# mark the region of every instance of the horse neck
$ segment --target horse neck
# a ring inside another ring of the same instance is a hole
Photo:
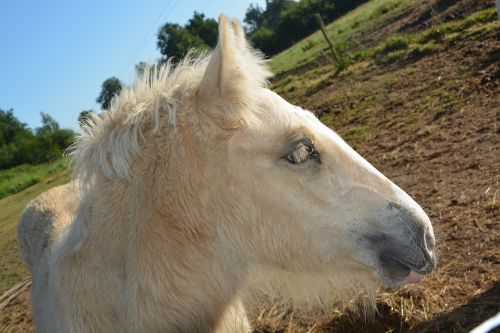
[[[112,248],[114,252],[108,254],[123,263],[126,279],[125,283],[128,290],[142,290],[145,294],[137,299],[157,300],[158,304],[166,302],[165,307],[177,306],[182,307],[184,303],[175,300],[180,297],[188,304],[198,303],[214,312],[204,315],[216,318],[234,296],[243,278],[245,267],[241,262],[237,262],[228,249],[219,241],[216,224],[221,221],[213,221],[213,216],[206,207],[207,193],[202,176],[189,174],[193,169],[187,170],[181,162],[177,165],[165,162],[160,159],[149,164],[134,165],[134,180],[128,184],[118,180],[104,181],[94,188],[93,217],[89,223],[89,228],[95,239],[99,238],[98,246],[107,246]],[[161,176],[153,176],[160,170],[178,170],[177,174],[168,174]],[[193,311],[189,307],[185,309],[175,308],[180,313]],[[182,296],[178,294],[182,290]]]

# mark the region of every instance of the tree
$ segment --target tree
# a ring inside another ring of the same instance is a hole
[[[15,117],[12,109],[4,111],[0,109],[0,169],[7,168],[28,163],[32,164],[48,162],[59,158],[63,155],[63,151],[73,142],[73,131],[66,129],[61,129],[56,120],[46,113],[41,112],[42,126],[33,131]]]
[[[210,49],[216,45],[218,33],[218,23],[213,19],[207,18],[202,14],[194,12],[193,16],[185,26],[172,23],[166,23],[159,30],[157,38],[157,46],[163,56],[162,62],[171,57],[179,59],[183,58],[191,49]]]
[[[21,122],[15,117],[13,113],[13,109],[5,110],[0,109],[0,146],[3,146],[15,141],[19,138],[24,137],[32,137],[32,132],[28,129],[26,124]]]
[[[278,31],[280,25],[282,20],[282,15],[287,11],[299,4],[295,1],[291,0],[266,0],[266,8],[263,14],[264,18],[263,26],[264,26],[275,31]]]
[[[330,0],[301,0],[297,5],[287,10],[282,16],[282,21],[279,31],[279,35],[290,45],[305,37],[318,29],[318,25],[314,17],[314,13],[320,13],[322,17],[325,21],[329,22],[335,13],[335,2]]]
[[[111,77],[104,81],[102,85],[100,94],[95,101],[100,104],[103,109],[107,109],[110,107],[112,99],[120,92],[122,88],[122,84],[120,80],[115,77]]]
[[[54,132],[58,130],[59,130],[59,125],[55,119],[47,113],[42,112],[40,113],[42,122],[42,126],[36,129],[37,136],[38,135],[48,132]]]
[[[190,49],[194,48],[203,49],[207,47],[201,38],[194,36],[185,28],[177,24],[167,23],[159,30],[157,45],[160,51],[163,56],[163,60],[173,57],[180,59],[184,57],[188,53]]]
[[[266,54],[273,54],[277,53],[278,49],[278,45],[275,31],[265,27],[260,27],[251,35],[250,40],[254,47],[260,50]]]
[[[265,53],[269,55],[275,54],[286,46],[288,46],[288,41],[282,39],[278,34],[279,29],[282,21],[282,17],[285,12],[290,9],[297,6],[296,2],[292,0],[266,0],[266,7],[263,11],[257,4],[251,4],[247,10],[244,21],[247,25],[247,29],[249,34],[249,39],[251,40],[255,47],[260,49]]]
[[[244,22],[247,26],[246,27],[247,29],[247,33],[251,34],[261,27],[264,21],[264,10],[257,4],[250,4],[250,5],[247,10],[245,15]]]
[[[190,19],[185,27],[190,33],[191,35],[199,37],[208,47],[212,48],[216,46],[218,35],[218,25],[217,21],[211,18],[205,18],[205,15],[201,13],[195,11],[192,18]]]
[[[66,129],[61,129],[57,121],[47,113],[41,112],[42,126],[36,129],[35,143],[27,153],[30,158],[26,163],[40,163],[53,161],[63,156],[64,151],[73,141],[73,131]]]
[[[0,169],[11,167],[20,164],[24,163],[23,147],[29,142],[34,142],[34,137],[32,132],[27,127],[27,125],[19,121],[14,115],[12,109],[4,110],[0,109]]]

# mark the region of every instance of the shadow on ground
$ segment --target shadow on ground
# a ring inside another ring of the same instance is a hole
[[[467,303],[450,312],[440,315],[429,321],[421,324],[414,328],[412,331],[419,332],[468,332],[472,329],[496,314],[500,309],[500,281],[497,281],[491,288],[473,298]]]
[[[362,317],[347,314],[339,318],[322,332],[375,333],[392,332],[437,333],[452,332],[456,333],[463,332],[468,332],[472,329],[496,314],[500,309],[500,281],[497,281],[491,288],[473,298],[467,303],[449,312],[437,316],[430,320],[422,322],[413,327],[409,326],[400,315],[399,312],[395,312],[386,304],[378,304],[378,313],[373,321],[365,323]]]

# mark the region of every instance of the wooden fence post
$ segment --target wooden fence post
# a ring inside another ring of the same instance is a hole
[[[342,60],[337,53],[334,48],[332,43],[327,34],[326,28],[324,22],[321,17],[319,13],[315,13],[314,15],[316,20],[329,47],[330,51],[332,55],[332,58],[337,68],[336,73],[340,72],[344,67],[343,61]]]

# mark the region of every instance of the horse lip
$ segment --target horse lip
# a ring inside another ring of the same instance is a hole
[[[420,248],[420,250],[423,255],[420,259],[421,261],[423,258],[423,265],[420,265],[420,267],[416,264],[397,256],[393,255],[389,253],[381,254],[380,258],[383,260],[384,258],[392,260],[413,271],[421,275],[427,275],[431,273],[434,269],[436,265],[436,259],[434,255],[432,255]]]
[[[419,276],[426,275],[432,272],[436,264],[436,259],[434,251],[432,254],[425,250],[422,245],[416,245],[416,247],[410,247],[401,242],[394,241],[395,237],[384,233],[367,234],[364,238],[368,243],[369,249],[374,252],[375,271],[383,283],[390,287],[408,283],[414,283],[419,280]],[[408,280],[411,275],[412,279]]]
[[[402,265],[410,269],[410,271],[414,272],[421,275],[426,275],[430,273],[433,269],[435,265],[429,265],[429,262],[426,261],[426,263],[423,267],[419,268],[418,268],[414,265],[404,260],[394,257],[389,257],[392,259],[396,261]]]
[[[419,268],[414,264],[393,255],[386,255],[379,255],[379,264],[376,270],[382,283],[387,287],[394,287],[406,284],[414,283],[418,283],[424,275],[428,274],[433,270],[435,263],[434,258],[428,258],[431,260],[426,260],[425,265]]]
[[[405,283],[411,284],[412,283],[418,283],[421,281],[422,275],[417,272],[416,272],[412,270],[410,273],[403,281]]]

